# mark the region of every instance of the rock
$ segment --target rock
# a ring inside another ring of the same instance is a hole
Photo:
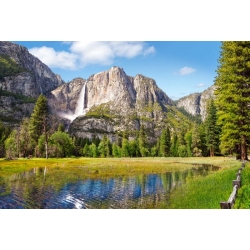
[[[203,121],[205,119],[206,115],[206,111],[207,101],[212,98],[214,98],[214,92],[215,86],[213,85],[201,93],[197,93],[191,94],[178,100],[177,103],[177,107],[181,107],[183,108],[189,113],[195,116],[198,115],[200,115]]]
[[[0,79],[0,116],[3,123],[10,126],[17,125],[25,117],[29,117],[33,111],[34,105],[37,97],[41,94],[48,96],[52,90],[53,90],[64,83],[59,75],[54,74],[50,69],[37,58],[30,54],[27,48],[10,42],[4,42],[0,41],[0,56],[4,56],[13,59],[20,67],[24,69],[24,72],[16,74],[12,76],[6,76]]]
[[[29,53],[28,49],[22,46],[9,42],[4,42],[0,41],[0,55],[8,56],[14,60],[17,64],[27,71],[16,76],[4,77],[4,81],[0,81],[0,86],[4,90],[11,90],[11,92],[19,94],[26,95],[33,97],[37,97],[41,94],[45,95],[56,88],[64,83],[60,76],[56,75],[43,63],[36,57]]]
[[[155,122],[159,125],[157,129],[161,129],[164,125],[163,121],[165,117],[166,105],[173,105],[173,101],[161,90],[158,87],[153,79],[140,75],[136,75],[135,77],[127,76],[123,69],[115,66],[106,71],[95,74],[89,77],[85,84],[86,86],[83,106],[87,116],[79,117],[71,122],[69,131],[72,135],[81,136],[98,131],[98,137],[103,133],[107,133],[110,138],[114,138],[113,134],[126,130],[135,131],[140,129],[142,123],[153,135],[155,132]],[[63,91],[66,87],[61,86],[52,93],[58,96],[65,96]],[[72,93],[72,96],[79,97],[79,89],[75,89],[75,94]],[[56,101],[62,97],[54,99],[56,100],[54,106],[57,106]],[[66,103],[74,102],[68,100]],[[70,113],[74,112],[71,108]]]

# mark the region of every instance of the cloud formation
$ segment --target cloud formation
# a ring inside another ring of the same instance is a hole
[[[204,87],[206,85],[203,83],[199,83],[199,84],[195,86],[197,87]]]
[[[192,73],[196,71],[196,69],[189,67],[184,67],[180,69],[179,72],[180,75],[187,75]]]
[[[95,64],[108,65],[112,64],[116,57],[121,57],[130,59],[140,55],[145,56],[155,53],[155,48],[152,46],[148,47],[145,42],[66,42],[70,44],[69,52],[63,51],[55,51],[54,48],[50,48],[45,46],[38,48],[33,48],[29,50],[31,54],[39,58],[39,59],[50,67],[56,67],[60,68],[74,70],[72,69],[82,68],[90,64]]]
[[[44,46],[42,47],[36,47],[29,49],[29,52],[33,55],[38,58],[44,63],[50,67],[56,67],[64,69],[69,69],[73,70],[76,69],[76,65],[77,55],[63,51],[56,52],[55,49]]]

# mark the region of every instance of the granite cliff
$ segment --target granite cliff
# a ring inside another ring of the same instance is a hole
[[[195,116],[201,116],[202,120],[204,120],[206,116],[206,111],[207,101],[212,98],[214,98],[214,91],[215,87],[213,84],[212,86],[205,90],[201,93],[197,93],[191,94],[182,98],[177,101],[177,107],[181,107],[183,108],[189,113]]]
[[[64,83],[59,75],[54,74],[48,67],[37,58],[30,54],[27,48],[10,42],[0,41],[0,58],[1,66],[0,89],[0,116],[2,121],[8,123],[15,123],[22,118],[30,115],[33,109],[37,97],[41,94],[48,95],[53,90]],[[21,69],[22,70],[13,70],[13,74],[8,73],[9,67]]]
[[[126,75],[123,69],[115,66],[106,71],[95,74],[91,76],[86,80],[79,78],[74,80],[68,84],[63,85],[51,92],[53,97],[50,100],[51,105],[56,112],[62,117],[66,118],[72,122],[69,128],[69,132],[74,135],[80,137],[87,137],[91,138],[94,135],[100,137],[106,132],[110,139],[114,140],[115,134],[127,129],[132,133],[139,129],[142,123],[151,134],[157,133],[164,125],[163,119],[166,117],[167,105],[173,105],[173,101],[161,90],[158,87],[153,79],[140,75],[133,77]],[[78,106],[82,107],[80,112],[75,110],[79,110]],[[75,100],[81,100],[81,103],[77,102]]]

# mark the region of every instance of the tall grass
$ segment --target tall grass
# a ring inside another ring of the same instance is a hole
[[[246,163],[245,167],[242,172],[242,185],[238,192],[237,198],[234,206],[235,208],[248,209],[250,208],[250,167],[249,169],[250,164],[248,163]]]
[[[232,191],[232,180],[235,179],[235,175],[239,164],[236,164],[235,166],[229,169],[225,169],[221,171],[211,173],[211,174],[206,177],[198,177],[194,180],[190,181],[189,182],[173,192],[170,197],[170,204],[169,208],[201,209],[220,208],[220,201],[227,201]]]

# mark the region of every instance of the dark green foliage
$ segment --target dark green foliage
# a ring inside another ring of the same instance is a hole
[[[130,155],[130,147],[128,139],[124,138],[122,140],[122,156],[125,157],[129,157]]]
[[[27,71],[18,65],[13,59],[6,55],[0,55],[0,81],[4,79],[4,77],[9,76],[14,76],[18,74],[19,73]]]
[[[178,155],[178,138],[176,134],[174,133],[173,137],[172,135],[171,143],[170,152],[170,156],[174,157],[178,157],[179,153]]]
[[[217,123],[217,110],[213,99],[209,101],[207,105],[207,115],[204,123],[205,129],[206,141],[206,145],[210,153],[210,156],[215,156],[216,152],[218,155],[219,151],[219,142],[220,128]]]
[[[192,132],[190,131],[186,133],[184,137],[186,144],[186,146],[187,156],[192,157]]]
[[[147,147],[147,137],[145,129],[145,126],[143,125],[141,125],[139,133],[139,138],[138,140],[139,144],[139,148],[141,156],[143,157],[147,156],[148,152],[149,154]]]
[[[198,156],[202,156],[201,143],[200,135],[199,133],[198,126],[199,125],[195,124],[193,129],[192,132],[192,152],[193,156],[198,157]]]
[[[117,143],[113,143],[112,146],[112,156],[115,157],[121,157],[122,154],[121,149],[118,145],[115,144]]]
[[[101,157],[109,157],[111,154],[112,150],[112,146],[109,139],[108,138],[106,134],[105,133],[101,141],[98,146],[98,150]]]
[[[215,83],[216,88],[215,92],[216,98],[216,105],[218,109],[218,122],[221,126],[222,130],[220,138],[221,142],[220,147],[223,153],[237,153],[239,154],[237,158],[241,158],[243,160],[247,160],[247,146],[250,134],[250,110],[249,106],[250,102],[250,41],[235,41],[233,42],[227,41],[222,43],[219,61],[220,64],[217,71],[217,75]]]
[[[4,143],[6,139],[7,139],[11,132],[11,129],[9,127],[5,127],[0,120],[0,158],[5,156],[5,150]]]
[[[36,145],[32,142],[30,134],[29,127],[30,119],[28,118],[24,118],[21,123],[19,130],[20,135],[19,136],[19,141],[20,145],[19,150],[20,156],[24,157],[28,157],[28,156],[33,154],[33,149]]]
[[[46,97],[42,95],[41,94],[38,98],[36,103],[32,114],[30,120],[30,124],[29,129],[31,134],[31,138],[37,143],[40,136],[47,131],[48,131],[48,115],[49,113],[47,101]]]
[[[160,156],[164,157],[169,156],[170,156],[170,132],[169,128],[165,128],[167,129],[163,129],[160,137],[160,151],[159,149]]]

